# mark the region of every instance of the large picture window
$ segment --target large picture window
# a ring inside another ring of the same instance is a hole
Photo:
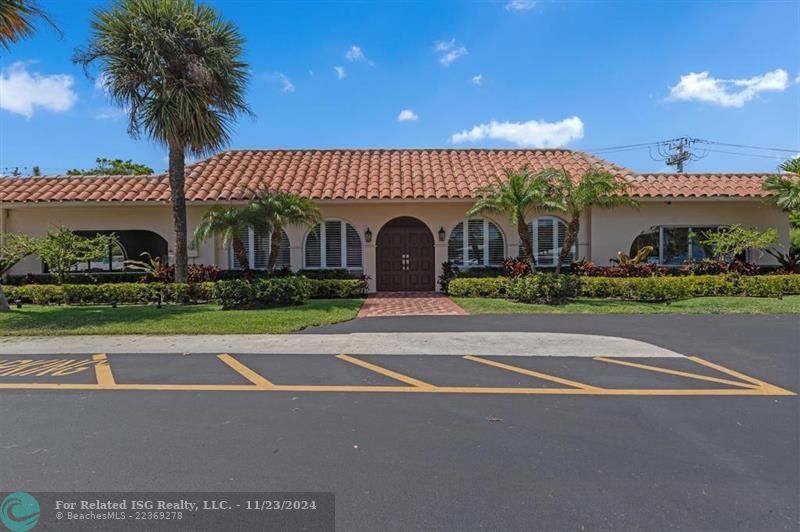
[[[469,219],[456,225],[451,232],[448,242],[448,261],[460,267],[501,266],[505,257],[505,240],[503,234],[495,223],[489,220],[481,219]]]
[[[254,231],[252,228],[247,228],[241,232],[239,236],[243,243],[248,256],[249,262],[248,267],[251,269],[267,269],[269,258],[271,251],[271,237],[270,233],[262,233]],[[284,268],[290,266],[290,246],[288,237],[282,229],[278,256],[275,268]],[[231,244],[229,249],[230,263],[233,269],[243,269],[240,263],[234,252]]]
[[[653,250],[648,258],[648,262],[655,262],[667,266],[679,266],[690,260],[700,261],[707,258],[711,258],[713,254],[710,246],[701,243],[709,233],[718,231],[718,227],[714,226],[657,226],[643,232],[634,239],[630,249],[630,256],[635,255],[642,247],[652,246]]]
[[[363,270],[362,253],[362,244],[359,234],[353,226],[346,222],[339,220],[327,220],[309,231],[305,239],[304,252],[304,267],[310,269],[343,268],[353,270]]]
[[[529,229],[531,236],[534,254],[537,265],[546,266],[557,266],[559,259],[560,251],[565,239],[567,228],[567,224],[559,218],[550,216],[542,216],[534,220],[529,223]],[[575,259],[576,251],[574,247],[570,252],[567,266]]]

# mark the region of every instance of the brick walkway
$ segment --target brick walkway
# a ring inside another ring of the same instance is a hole
[[[368,296],[357,317],[401,316],[424,315],[468,315],[465,311],[446,296],[432,292],[381,292]]]

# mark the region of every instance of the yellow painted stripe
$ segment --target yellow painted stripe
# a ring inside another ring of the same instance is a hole
[[[656,372],[716,383],[748,388],[752,388],[759,387],[747,382],[734,381],[687,372],[654,366],[617,359],[615,359],[598,356],[594,360]]]
[[[773,390],[781,390],[790,394],[794,395],[793,392],[781,388],[725,367],[705,360],[696,356],[687,356],[688,359],[694,362],[716,370],[748,382],[759,388]]]
[[[95,362],[94,366],[97,384],[104,386],[111,386],[116,384],[110,364],[105,353],[101,353],[99,354],[95,354],[91,357]]]
[[[602,388],[574,381],[551,375],[503,363],[489,359],[482,358],[471,355],[465,355],[464,359],[514,372],[565,385],[586,390],[601,390]]]
[[[154,391],[242,391],[265,392],[322,392],[345,393],[432,393],[455,394],[542,395],[620,396],[776,396],[797,395],[791,391],[772,386],[761,388],[696,389],[643,389],[571,388],[516,388],[494,387],[446,387],[388,386],[311,385],[275,385],[271,387],[248,385],[181,384],[123,384],[107,385],[64,383],[0,383],[0,390],[8,389],[41,390]]]
[[[415,387],[424,388],[437,388],[433,385],[428,383],[414,378],[376,365],[350,356],[345,354],[340,354],[335,356],[337,358],[380,374],[405,383]]]
[[[261,388],[271,388],[275,386],[274,384],[239,361],[230,355],[226,353],[217,355],[217,358],[223,362],[246,379],[255,385]]]

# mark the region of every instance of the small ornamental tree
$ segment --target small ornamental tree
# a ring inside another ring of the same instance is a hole
[[[83,237],[76,234],[66,227],[62,226],[55,230],[48,232],[46,237],[37,242],[35,253],[41,258],[55,278],[58,284],[62,283],[71,267],[78,263],[102,259],[108,256],[112,245],[116,244],[116,238],[115,234],[107,235],[96,235],[92,237]]]
[[[119,159],[97,158],[95,167],[90,169],[78,169],[76,168],[68,170],[67,175],[144,175],[153,174],[153,169],[146,165],[134,162],[130,159],[126,160]]]
[[[25,235],[17,234],[8,234],[3,236],[0,242],[0,280],[15,265],[36,251],[36,242],[31,238]],[[0,286],[0,312],[9,311],[9,306],[1,285]]]
[[[777,230],[772,228],[762,232],[754,229],[749,229],[737,224],[722,227],[717,231],[711,231],[701,234],[700,243],[711,247],[714,259],[732,264],[734,262],[749,249],[761,252],[774,245],[778,237]]]

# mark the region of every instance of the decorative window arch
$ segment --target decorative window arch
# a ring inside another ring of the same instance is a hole
[[[256,232],[253,228],[248,228],[239,234],[249,259],[248,267],[251,269],[267,269],[269,258],[271,251],[271,235],[269,232],[265,233]],[[290,266],[290,244],[287,233],[281,229],[281,236],[277,260],[275,266],[278,269]],[[229,264],[231,264],[233,269],[241,269],[241,265],[237,257],[233,252],[232,243],[229,247]]]
[[[534,254],[537,265],[544,266],[554,266],[558,265],[560,251],[565,239],[567,228],[567,223],[563,220],[554,216],[541,216],[530,222],[529,226]],[[569,261],[572,262],[577,254],[577,241],[574,248],[570,252]]]
[[[304,255],[304,269],[316,269],[339,268],[353,270],[363,270],[363,255],[361,238],[356,229],[349,223],[339,219],[326,219],[325,221],[311,229],[306,235],[303,249]]]
[[[499,227],[491,220],[479,218],[470,218],[459,223],[452,229],[448,242],[448,261],[458,266],[463,267],[501,266],[506,255],[505,237]]]

